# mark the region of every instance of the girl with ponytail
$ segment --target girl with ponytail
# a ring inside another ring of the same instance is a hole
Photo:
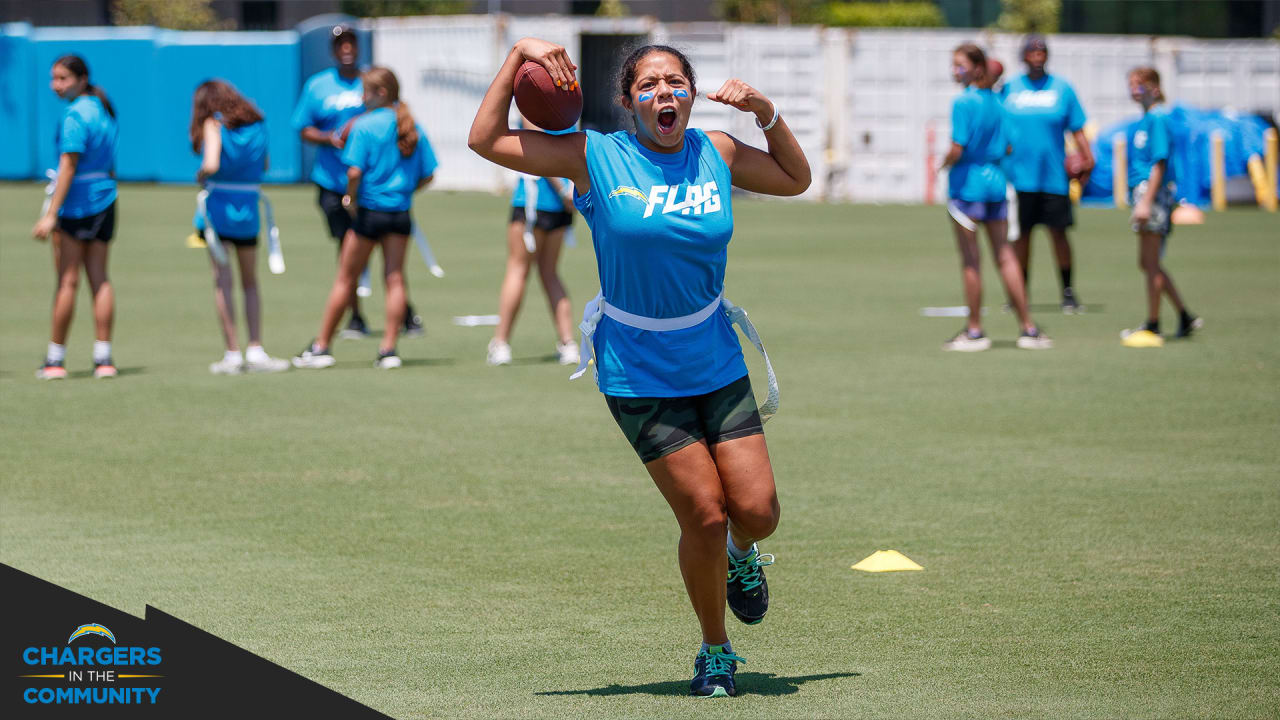
[[[108,249],[114,234],[117,187],[113,176],[118,132],[114,108],[103,90],[90,82],[89,70],[83,59],[75,54],[58,57],[51,69],[51,89],[68,103],[61,116],[55,136],[59,160],[55,178],[50,186],[43,213],[31,232],[40,241],[51,237],[57,280],[50,341],[42,367],[37,371],[37,379],[65,379],[65,344],[74,311],[81,266],[85,271],[93,298],[96,338],[92,355],[95,378],[110,378],[118,375],[110,354],[114,314],[114,292],[107,275]]]
[[[331,340],[359,275],[377,246],[382,246],[386,295],[386,325],[375,366],[386,370],[402,366],[395,346],[404,317],[407,296],[403,268],[412,222],[410,214],[413,193],[429,183],[438,164],[423,130],[415,122],[406,103],[401,102],[397,77],[387,68],[375,67],[363,73],[363,89],[366,112],[353,122],[340,158],[347,167],[348,190],[341,203],[353,217],[352,228],[357,242],[343,244],[339,269],[325,309],[318,335],[292,362],[298,368],[325,368],[336,363],[330,351]]]

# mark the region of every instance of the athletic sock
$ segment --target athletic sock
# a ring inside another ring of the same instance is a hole
[[[46,361],[53,363],[61,362],[65,359],[66,351],[66,346],[62,344],[58,344],[51,342],[49,342],[46,357]]]
[[[264,349],[261,345],[252,345],[247,347],[245,354],[245,358],[252,363],[260,363],[268,360],[268,356]]]
[[[243,364],[244,358],[240,350],[236,350],[234,351],[228,350],[224,352],[224,361],[230,362],[238,365]]]
[[[744,550],[737,547],[733,540],[731,533],[727,533],[727,551],[732,557],[738,560],[744,560],[751,552],[750,548]]]
[[[1143,329],[1147,330],[1158,335],[1160,331],[1159,330],[1159,319],[1155,320],[1148,320],[1143,324]]]
[[[95,363],[104,363],[110,360],[111,356],[111,345],[110,341],[101,341],[99,340],[94,342],[92,353],[92,358]]]
[[[732,653],[731,643],[726,640],[725,642],[719,645],[725,653]],[[703,642],[700,649],[700,653],[706,652],[712,646],[707,643]]]
[[[1062,283],[1062,287],[1065,291],[1073,288],[1072,281],[1072,267],[1060,268],[1060,275]]]

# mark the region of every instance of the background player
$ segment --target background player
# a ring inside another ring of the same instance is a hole
[[[332,28],[332,52],[338,65],[315,74],[305,83],[293,117],[293,124],[304,141],[317,146],[311,177],[318,189],[317,202],[324,215],[330,235],[338,244],[338,257],[343,253],[342,245],[351,229],[351,217],[341,205],[341,200],[347,189],[347,168],[341,163],[340,154],[346,141],[345,133],[352,119],[364,112],[362,78],[357,64],[359,55],[358,36],[349,26],[339,25]],[[343,337],[357,339],[369,336],[369,330],[361,311],[355,285],[346,304],[351,310],[351,317],[342,332]],[[406,336],[422,335],[423,331],[421,320],[410,305],[406,304],[402,329]]]
[[[201,84],[194,93],[190,135],[193,150],[203,156],[196,180],[209,192],[205,203],[206,215],[197,219],[199,225],[210,223],[221,242],[235,248],[234,256],[239,267],[249,341],[245,353],[241,353],[236,332],[231,264],[221,265],[210,255],[215,284],[215,303],[225,344],[224,358],[210,365],[210,372],[217,374],[237,374],[241,372],[277,372],[289,369],[288,361],[270,357],[261,344],[261,301],[256,276],[256,253],[260,228],[260,184],[267,165],[268,135],[261,111],[227,82],[212,79]]]
[[[969,310],[967,327],[944,344],[943,350],[966,352],[984,351],[991,347],[991,341],[983,331],[981,321],[981,267],[977,236],[978,223],[985,226],[992,252],[1022,330],[1015,344],[1022,349],[1046,349],[1052,346],[1050,339],[1041,333],[1030,317],[1020,268],[1007,239],[1006,180],[1000,165],[1008,151],[1008,135],[1005,114],[987,79],[986,53],[973,44],[962,44],[953,53],[952,78],[965,89],[953,100],[951,120],[951,147],[942,164],[943,169],[950,168],[948,179],[948,210],[961,258],[964,293]]]
[[[1174,161],[1174,135],[1169,126],[1171,121],[1167,109],[1159,106],[1164,100],[1158,72],[1152,67],[1139,67],[1129,72],[1128,85],[1131,98],[1143,107],[1144,114],[1139,123],[1130,130],[1128,137],[1128,182],[1133,210],[1131,220],[1133,230],[1137,233],[1139,246],[1139,265],[1144,274],[1148,311],[1148,319],[1138,327],[1122,332],[1122,343],[1128,347],[1162,347],[1164,342],[1158,325],[1161,294],[1167,295],[1179,314],[1178,338],[1188,337],[1203,325],[1203,321],[1189,312],[1161,260],[1171,226],[1171,213],[1174,206],[1177,171]]]
[[[1044,36],[1033,34],[1026,37],[1021,51],[1027,72],[1010,80],[1004,85],[1004,102],[1011,124],[1012,157],[1009,164],[1018,198],[1019,234],[1014,246],[1026,285],[1029,278],[1031,232],[1036,225],[1044,225],[1049,231],[1061,280],[1063,313],[1074,313],[1081,309],[1073,284],[1073,257],[1066,230],[1075,223],[1070,196],[1064,133],[1072,132],[1080,157],[1084,184],[1095,163],[1084,132],[1085,114],[1071,85],[1061,78],[1048,74],[1045,68],[1049,56]]]
[[[75,308],[80,269],[83,265],[93,300],[96,339],[92,351],[95,378],[114,378],[117,374],[110,351],[114,318],[114,291],[107,272],[110,243],[114,236],[117,189],[114,177],[118,131],[114,107],[103,90],[90,82],[89,70],[83,59],[76,55],[63,55],[52,64],[50,89],[67,102],[54,135],[59,159],[55,181],[43,213],[31,232],[38,240],[53,237],[52,247],[57,276],[50,340],[43,365],[36,373],[37,379],[65,379],[65,345]]]
[[[536,263],[540,279],[549,304],[557,336],[556,348],[559,362],[563,365],[577,365],[580,359],[578,345],[573,339],[572,306],[557,269],[567,229],[572,228],[573,218],[572,184],[564,178],[533,178],[521,176],[512,195],[510,220],[507,229],[507,262],[499,297],[499,321],[493,338],[488,345],[487,362],[491,365],[505,365],[511,363],[512,356],[509,341],[513,326],[520,309],[530,268]],[[530,129],[539,129],[527,120],[522,118],[523,125]],[[573,130],[549,133],[564,134]],[[530,251],[528,239],[533,240]]]

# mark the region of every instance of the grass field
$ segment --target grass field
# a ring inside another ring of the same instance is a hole
[[[1273,215],[1237,209],[1173,234],[1167,261],[1186,298],[1208,323],[1201,336],[1148,352],[1122,349],[1116,333],[1144,315],[1134,241],[1119,210],[1081,210],[1076,235],[1078,293],[1092,311],[1070,318],[1053,311],[1058,287],[1046,239],[1036,237],[1032,295],[1056,349],[1037,353],[1012,349],[1017,328],[989,284],[991,352],[957,356],[938,349],[962,322],[919,317],[919,307],[960,303],[957,258],[942,209],[738,202],[726,290],[760,327],[780,377],[784,406],[767,430],[784,514],[778,533],[762,547],[779,558],[768,574],[774,603],[764,625],[729,627],[736,651],[747,658],[737,700],[706,702],[685,697],[699,635],[675,566],[676,525],[593,388],[549,360],[554,338],[535,283],[513,341],[518,363],[498,370],[483,365],[489,329],[452,326],[453,315],[494,313],[503,259],[503,198],[429,191],[415,209],[448,275],[436,281],[413,255],[410,288],[429,335],[401,342],[404,370],[374,371],[375,341],[338,341],[336,369],[271,376],[211,377],[206,366],[221,355],[206,258],[182,245],[193,209],[191,188],[123,187],[112,270],[118,298],[114,383],[89,380],[91,320],[83,289],[68,349],[72,380],[44,385],[32,378],[46,342],[53,275],[47,246],[27,239],[41,198],[36,185],[0,185],[0,561],[140,616],[147,602],[397,718],[472,717],[946,718],[1049,717],[1280,717],[1280,221]],[[309,188],[272,189],[290,269],[278,278],[262,272],[268,350],[289,357],[315,335],[334,260]],[[579,219],[580,244],[562,265],[578,311],[596,289],[593,256]],[[924,572],[872,575],[850,571],[852,562],[890,547],[923,564]],[[381,300],[368,303],[379,328]]]

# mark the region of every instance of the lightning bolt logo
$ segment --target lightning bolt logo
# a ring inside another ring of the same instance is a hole
[[[630,186],[618,186],[609,194],[609,198],[620,196],[631,196],[648,205],[648,197],[638,189]]]
[[[102,636],[111,640],[113,644],[117,642],[111,631],[103,625],[94,623],[90,624],[85,624],[80,626],[72,633],[67,642],[69,644],[76,639],[85,635],[93,634]]]

